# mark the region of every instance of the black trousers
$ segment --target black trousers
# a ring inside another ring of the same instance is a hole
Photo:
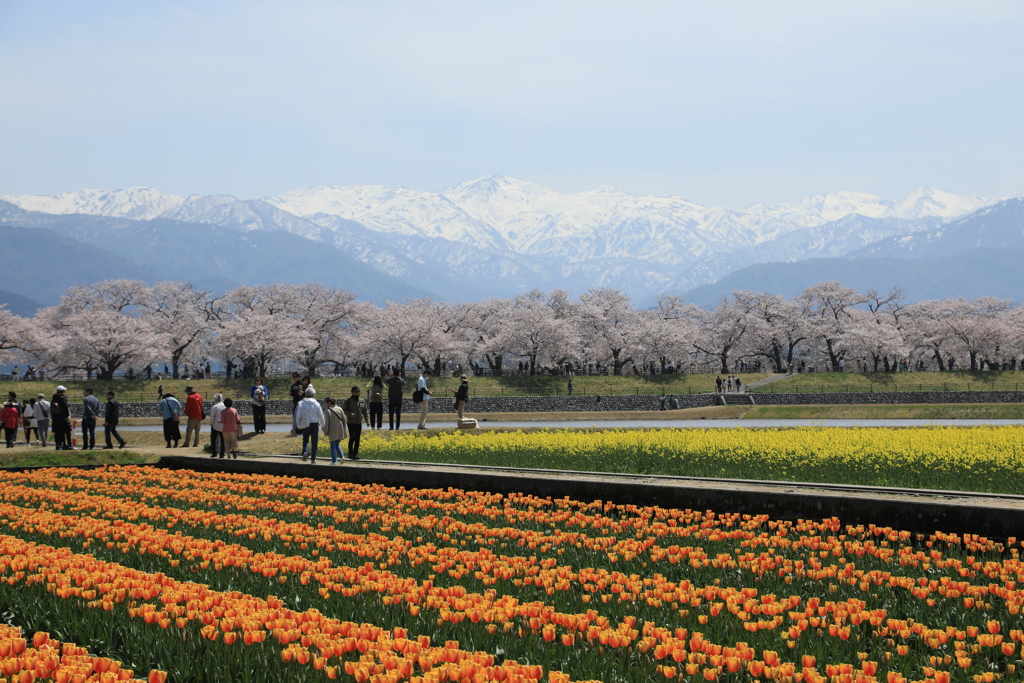
[[[349,457],[351,457],[358,454],[360,442],[362,426],[362,423],[352,424],[351,423],[347,425],[349,433],[348,446],[348,451]]]
[[[390,429],[400,429],[401,416],[402,399],[389,399],[388,404],[389,426]]]
[[[216,456],[219,454],[222,458],[225,454],[225,443],[222,432],[211,427],[211,447],[212,455]]]
[[[83,418],[81,425],[83,437],[83,441],[82,448],[85,450],[90,450],[95,448],[95,434],[96,422],[95,418]]]
[[[71,448],[71,427],[69,423],[63,421],[57,422],[55,421],[52,426],[55,445],[57,449]]]
[[[252,405],[254,431],[257,433],[264,433],[266,430],[266,406],[260,406]]]
[[[119,445],[124,445],[125,441],[118,432],[116,424],[114,427],[104,425],[105,444],[108,448],[112,448],[112,437],[118,441]]]
[[[372,429],[379,429],[382,427],[383,409],[383,402],[369,402],[369,413],[370,425]]]
[[[16,427],[4,427],[6,444],[9,448],[16,444],[18,428]]]

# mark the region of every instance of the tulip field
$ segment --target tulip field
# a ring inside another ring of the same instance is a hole
[[[946,489],[1024,494],[1024,428],[1017,426],[982,427],[872,428],[680,429],[506,432],[492,431],[469,435],[459,432],[425,436],[417,433],[396,435],[389,439],[364,438],[361,456],[372,459],[666,475],[789,481],[828,482],[912,488]]]
[[[173,681],[513,681],[622,681],[926,682],[1020,680],[1024,567],[1016,540],[910,532],[872,526],[844,526],[839,520],[797,521],[746,515],[447,490],[413,490],[264,475],[205,474],[148,467],[111,467],[93,470],[53,469],[0,473],[0,622],[0,681]]]

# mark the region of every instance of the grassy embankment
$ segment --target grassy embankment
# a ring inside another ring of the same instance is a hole
[[[878,372],[814,373],[799,374],[752,389],[752,393],[827,392],[948,391],[979,391],[1002,390],[1014,391],[1024,389],[1024,371],[953,371],[951,372],[893,373]]]

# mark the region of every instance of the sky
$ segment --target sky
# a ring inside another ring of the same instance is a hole
[[[310,185],[392,184],[432,191],[491,173],[529,180],[566,193],[610,185],[635,194],[672,194],[708,205],[733,206],[781,202],[839,190],[860,190],[895,199],[923,185],[988,197],[1024,191],[1024,3],[868,0],[687,2],[439,1],[223,2],[0,0],[0,194],[54,194],[75,189],[149,186],[177,194],[230,194],[247,200]]]

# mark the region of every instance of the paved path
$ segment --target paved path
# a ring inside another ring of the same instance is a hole
[[[791,375],[784,373],[777,373],[763,379],[747,384],[742,385],[748,389],[765,385],[785,379]]]
[[[479,425],[484,428],[602,428],[625,429],[660,428],[689,428],[694,429],[739,428],[833,427],[861,428],[868,427],[988,426],[1024,425],[1024,420],[1000,419],[705,419],[634,419],[612,420],[558,420],[514,421],[492,420],[479,416]],[[128,426],[119,428],[121,432],[160,431],[160,426]],[[268,424],[267,433],[284,434],[292,428],[287,424],[278,425]],[[433,428],[453,428],[453,423],[428,423]],[[400,431],[416,431],[412,429],[404,428]]]

